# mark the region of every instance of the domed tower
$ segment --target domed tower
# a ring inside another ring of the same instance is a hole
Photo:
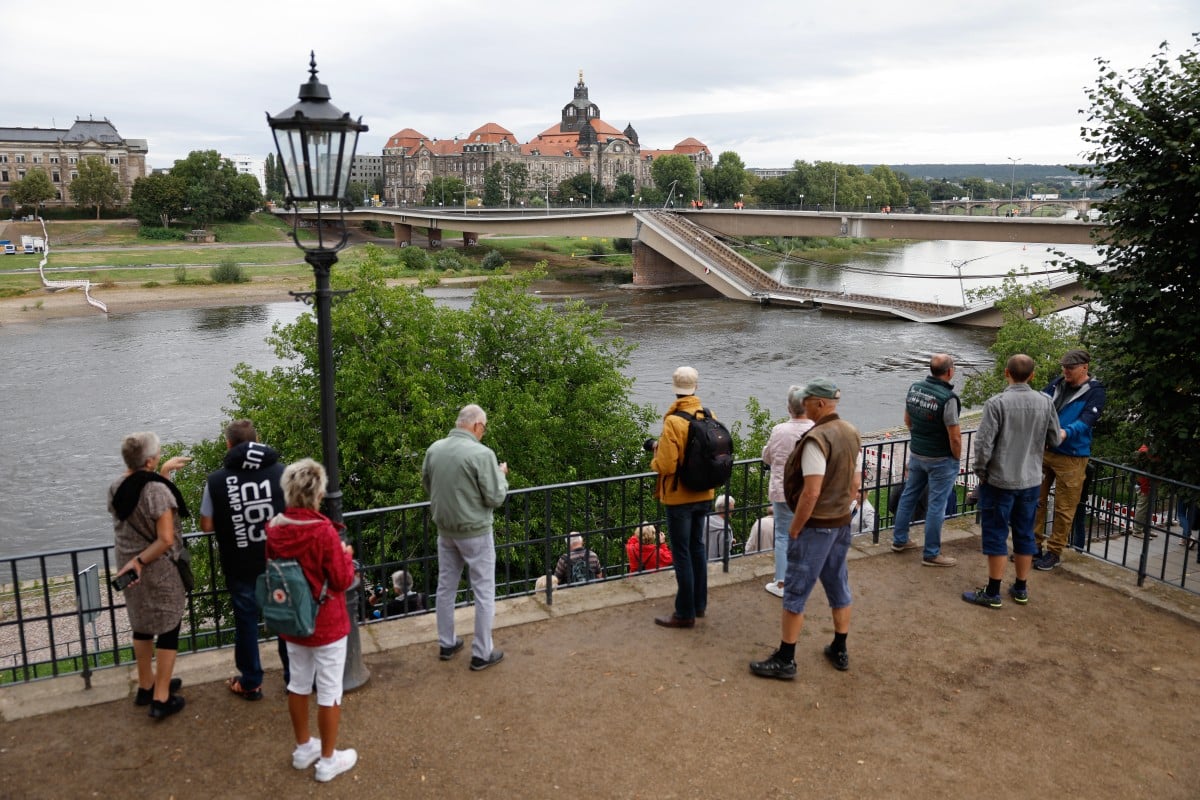
[[[623,133],[635,147],[640,147],[637,133],[630,122],[623,132]]]
[[[589,121],[600,117],[599,107],[589,101],[588,88],[584,82],[582,69],[580,70],[578,82],[574,88],[574,96],[572,101],[563,107],[561,114],[562,118],[559,130],[566,132],[581,131],[582,127]],[[592,136],[596,135],[593,129]]]

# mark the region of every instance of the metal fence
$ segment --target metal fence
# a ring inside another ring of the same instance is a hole
[[[110,587],[108,579],[118,569],[111,546],[95,546],[0,559],[0,625],[0,685],[76,673],[88,681],[93,670],[133,662],[132,641],[121,594]],[[600,562],[598,581],[622,580],[634,573],[626,554],[626,544],[644,521],[663,529],[666,510],[653,498],[653,472],[513,490],[495,516],[498,598],[530,594],[566,551],[569,534],[577,531]],[[1191,563],[1179,515],[1194,522],[1200,488],[1094,459],[1070,544],[1078,550],[1138,572],[1139,586],[1148,578],[1196,592],[1200,555]],[[426,502],[347,513],[347,535],[361,564],[358,614],[363,625],[387,619],[392,572],[403,569],[413,578],[411,602],[399,605],[407,614],[432,611],[437,580],[436,534]],[[235,626],[212,534],[188,534],[197,586],[189,595],[180,638],[181,652],[232,647]],[[908,438],[885,438],[863,445],[864,482],[853,534],[876,544],[893,522],[908,455]],[[768,472],[759,459],[738,462],[725,492],[736,499],[719,557],[727,570],[730,559],[745,557],[744,546],[753,527],[769,513]],[[972,432],[965,432],[959,480],[947,506],[948,517],[975,513],[967,495],[975,482],[970,463]],[[458,605],[471,601],[464,583],[455,598]],[[555,587],[549,580],[543,591],[552,604]]]

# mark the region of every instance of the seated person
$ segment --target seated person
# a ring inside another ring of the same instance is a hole
[[[412,590],[413,580],[410,574],[404,570],[398,570],[391,574],[394,597],[385,601],[386,592],[379,586],[369,594],[367,600],[369,605],[374,608],[373,618],[390,617],[426,610],[426,595]]]
[[[582,535],[575,530],[569,534],[568,543],[569,551],[558,558],[553,574],[558,580],[558,585],[563,586],[574,583],[582,583],[592,580],[600,580],[603,576],[603,569],[598,557],[593,551],[585,548]]]
[[[714,512],[707,517],[705,535],[706,558],[710,561],[722,559],[724,538],[728,529],[730,536],[730,552],[733,552],[737,542],[733,539],[730,527],[730,516],[736,505],[735,499],[726,495],[720,495],[715,498],[714,505]]]
[[[662,568],[673,565],[672,554],[667,544],[665,535],[652,524],[643,522],[626,543],[626,548],[630,572],[637,572]]]
[[[752,553],[774,549],[774,528],[773,507],[769,505],[765,509],[766,515],[755,522],[752,526],[748,535],[744,552]]]

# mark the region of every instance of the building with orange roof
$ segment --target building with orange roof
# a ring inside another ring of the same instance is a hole
[[[669,150],[643,149],[631,123],[622,131],[601,119],[599,107],[591,99],[581,71],[571,101],[561,108],[560,121],[521,144],[515,134],[495,122],[487,122],[462,138],[432,139],[409,127],[390,136],[382,153],[385,182],[385,200],[392,205],[435,205],[435,198],[424,198],[427,185],[437,177],[462,179],[472,197],[482,195],[486,172],[495,165],[523,164],[528,177],[524,193],[519,200],[514,190],[511,202],[524,202],[524,195],[541,198],[556,192],[562,182],[588,172],[608,191],[615,187],[620,176],[630,175],[636,188],[652,185],[650,169],[654,159],[667,154],[683,154],[691,160],[697,171],[712,167],[712,156],[706,145],[691,136]]]

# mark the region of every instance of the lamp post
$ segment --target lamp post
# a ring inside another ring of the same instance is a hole
[[[801,194],[799,195],[800,205],[800,211],[803,211],[803,206],[805,194]]]
[[[837,190],[837,174],[838,173],[834,172],[833,179],[833,194],[832,201],[833,211],[836,212]]]
[[[1008,157],[1012,165],[1012,169],[1010,179],[1010,199],[1009,204],[1012,205],[1014,200],[1015,184],[1015,166],[1020,157]]]
[[[293,240],[314,270],[315,292],[289,292],[296,299],[316,307],[320,400],[319,411],[324,464],[327,472],[326,510],[329,518],[340,527],[342,522],[342,508],[334,384],[335,368],[332,349],[331,306],[334,293],[330,286],[330,271],[348,238],[342,206],[359,134],[368,128],[331,104],[328,87],[318,80],[314,53],[310,53],[310,75],[308,81],[300,86],[298,102],[276,116],[267,115],[287,184],[286,203],[293,207]],[[343,677],[343,689],[356,689],[368,680],[369,673],[362,661],[357,627],[352,624]],[[297,234],[300,203],[316,203],[317,241],[315,248],[302,245]],[[341,231],[337,241],[327,241],[321,204],[334,204],[338,209]],[[357,618],[358,580],[346,593],[346,604],[352,620]]]
[[[871,211],[871,204],[872,196],[869,194],[866,195],[867,212],[870,213]]]

